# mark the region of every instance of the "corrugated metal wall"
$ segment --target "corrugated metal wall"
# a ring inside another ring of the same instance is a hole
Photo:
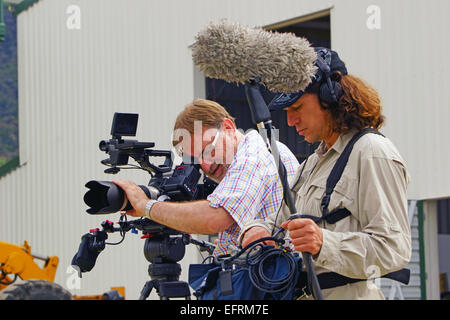
[[[18,16],[20,155],[22,167],[0,180],[0,200],[3,210],[0,231],[2,240],[19,244],[28,239],[33,250],[42,254],[57,255],[61,260],[56,281],[66,287],[71,275],[65,272],[78,246],[80,236],[107,218],[117,220],[117,216],[87,216],[82,198],[85,192],[84,184],[91,179],[113,179],[102,173],[105,168],[99,162],[107,157],[98,150],[98,141],[108,138],[113,112],[138,112],[140,116],[137,140],[154,141],[159,149],[169,149],[171,126],[179,110],[195,96],[194,70],[188,46],[198,31],[209,21],[224,17],[250,25],[268,25],[332,7],[331,17],[332,47],[338,49],[354,72],[360,74],[380,90],[385,102],[388,124],[385,132],[393,139],[408,162],[414,181],[411,187],[411,198],[434,196],[441,192],[450,195],[449,172],[443,161],[448,157],[448,150],[442,147],[450,129],[443,125],[448,117],[449,108],[443,107],[449,100],[443,89],[447,65],[441,63],[440,57],[447,47],[440,30],[448,30],[448,20],[444,18],[449,6],[446,0],[432,2],[415,1],[413,7],[409,1],[378,1],[382,10],[382,30],[370,32],[364,28],[367,17],[366,11],[369,1],[308,1],[288,0],[215,1],[197,0],[186,1],[110,0],[41,0]],[[108,290],[110,286],[126,286],[127,298],[136,299],[147,278],[147,263],[142,254],[143,241],[130,233],[121,246],[109,247],[101,254],[93,271],[83,276],[80,290],[72,290],[76,294],[98,293]],[[71,5],[77,5],[81,11],[81,29],[69,30],[66,24],[70,15],[66,10]],[[113,178],[134,180],[142,185],[150,178],[142,173],[126,171]],[[187,274],[187,265],[197,260],[196,248],[189,247],[183,263],[183,279]]]
[[[447,122],[450,117],[450,92],[447,88],[450,65],[442,62],[441,53],[449,51],[450,43],[447,32],[450,28],[450,21],[447,17],[450,7],[450,1],[438,0],[432,2],[420,0],[411,1],[405,0],[392,1],[384,0],[375,1],[364,0],[360,1],[338,1],[333,9],[331,19],[332,45],[345,60],[353,73],[362,77],[379,90],[387,119],[383,132],[392,139],[407,162],[412,179],[409,191],[409,199],[424,199],[448,197],[450,193],[450,167],[447,163],[450,153],[447,140],[450,135],[450,127]],[[377,5],[380,10],[381,29],[371,30],[365,26],[369,14],[363,14],[370,5]]]
[[[420,264],[419,233],[418,212],[417,201],[409,201],[409,219],[411,227],[412,253],[410,261],[407,267],[411,273],[409,285],[402,284],[389,279],[381,279],[375,282],[375,284],[379,285],[387,299],[405,299],[409,300],[421,298],[421,275]]]

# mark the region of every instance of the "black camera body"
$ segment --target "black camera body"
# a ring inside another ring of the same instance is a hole
[[[120,170],[120,166],[127,166],[130,156],[139,164],[139,168],[149,172],[152,176],[148,186],[139,186],[151,200],[164,195],[167,200],[175,201],[187,201],[203,199],[215,189],[216,183],[204,176],[203,184],[199,184],[200,174],[200,166],[192,164],[178,164],[172,171],[173,161],[172,151],[151,149],[156,145],[152,142],[140,142],[136,140],[123,140],[122,136],[135,136],[138,116],[137,114],[115,113],[111,131],[112,139],[100,141],[99,149],[109,154],[109,158],[103,160],[102,164],[109,166],[105,173],[117,174]],[[128,202],[124,193],[118,186],[111,182],[105,181],[91,180],[85,186],[90,189],[84,196],[85,203],[89,206],[88,213],[93,214],[104,214],[130,210],[131,206]],[[160,165],[155,165],[150,162],[150,157],[165,157],[164,164]]]

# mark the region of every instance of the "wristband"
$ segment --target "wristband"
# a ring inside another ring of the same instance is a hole
[[[151,219],[150,216],[150,211],[152,207],[154,204],[155,203],[159,201],[156,200],[150,200],[146,203],[144,211],[144,216],[150,219]]]

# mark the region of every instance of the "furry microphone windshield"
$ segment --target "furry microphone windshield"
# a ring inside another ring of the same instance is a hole
[[[221,79],[230,82],[244,83],[257,77],[271,92],[291,93],[303,90],[309,85],[317,69],[314,63],[317,55],[306,39],[297,37],[293,34],[272,32],[266,31],[260,28],[254,28],[246,27],[237,23],[231,23],[224,19],[216,23],[211,23],[203,30],[198,33],[193,44],[188,47],[192,50],[193,61],[207,77]]]

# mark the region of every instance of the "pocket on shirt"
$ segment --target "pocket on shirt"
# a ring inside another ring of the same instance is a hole
[[[320,206],[322,197],[323,197],[325,190],[326,179],[321,179],[313,182],[308,185],[301,188],[299,190],[297,193],[296,210],[297,208],[298,213],[303,214],[311,215],[320,217],[322,214]]]
[[[342,177],[336,185],[333,192],[331,196],[329,207],[329,211],[344,207],[351,211],[355,204],[355,199],[358,181],[356,179],[352,179],[346,176],[342,176]]]

